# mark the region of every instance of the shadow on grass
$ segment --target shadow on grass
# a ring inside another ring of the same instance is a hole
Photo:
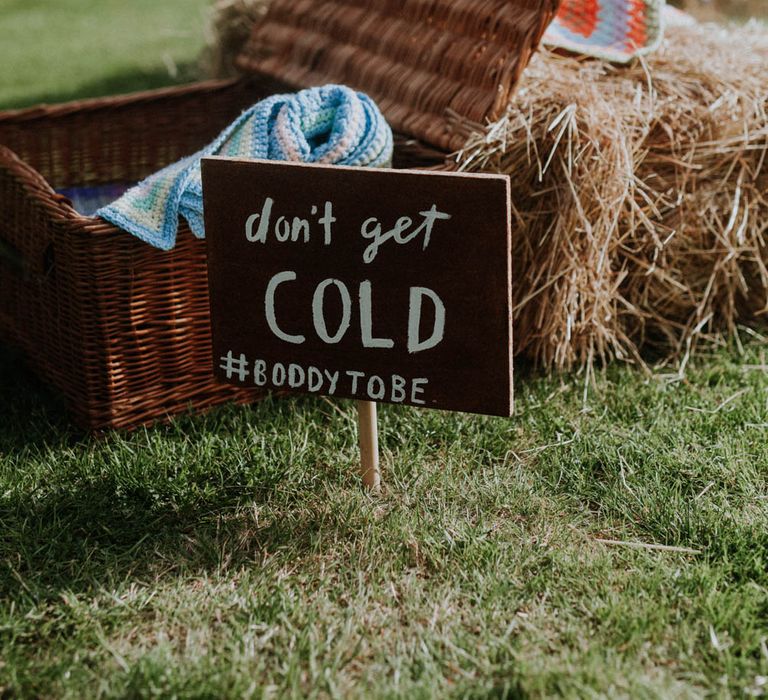
[[[40,469],[51,471],[45,487],[24,488],[21,482],[0,495],[0,599],[51,600],[65,591],[92,592],[130,578],[144,581],[176,573],[188,575],[217,571],[263,560],[266,554],[290,548],[295,557],[313,549],[318,537],[337,539],[356,536],[355,515],[329,513],[324,500],[313,495],[311,485],[294,483],[289,490],[301,490],[306,495],[286,506],[285,517],[268,522],[258,519],[259,505],[274,501],[279,491],[284,491],[287,465],[248,461],[247,456],[221,465],[214,454],[209,465],[188,464],[189,472],[176,479],[161,470],[153,474],[150,452],[143,465],[121,464],[99,456],[102,441],[124,440],[118,433],[94,438],[71,426],[63,404],[32,375],[20,355],[0,346],[0,463],[5,459],[7,469],[22,469],[29,458],[34,464],[35,482],[40,483]],[[292,408],[278,403],[260,408],[274,418]],[[198,420],[188,416],[166,429],[171,433],[184,432],[185,422]],[[128,453],[117,451],[112,459]],[[322,489],[322,478],[314,484]]]
[[[191,507],[179,509],[169,502],[157,505],[151,484],[136,484],[132,489],[107,477],[101,482],[92,482],[38,497],[33,493],[17,493],[0,500],[1,551],[5,565],[0,568],[0,598],[14,599],[30,597],[36,601],[55,599],[64,591],[91,593],[104,586],[112,587],[127,579],[146,581],[174,575],[191,575],[237,568],[265,560],[266,554],[289,548],[296,559],[312,550],[318,537],[336,539],[356,536],[353,523],[331,517],[322,509],[292,509],[288,518],[260,524],[254,516],[254,506],[269,499],[279,484],[267,484],[243,497],[242,491],[218,492],[214,498]]]
[[[40,381],[27,365],[22,354],[0,343],[0,438],[0,455],[20,455],[30,448],[46,448],[72,445],[87,438],[83,431],[78,429],[69,421],[63,400]]]
[[[146,581],[160,576],[193,575],[262,561],[266,553],[288,550],[297,558],[317,547],[318,540],[349,541],[365,530],[364,513],[329,507],[323,490],[335,467],[325,466],[321,457],[310,473],[292,469],[289,458],[262,457],[259,447],[249,454],[247,441],[230,442],[226,434],[251,420],[264,421],[267,444],[291,423],[297,412],[311,411],[310,419],[322,421],[313,398],[265,401],[245,418],[237,407],[220,409],[208,418],[185,417],[135,440],[115,432],[96,439],[70,425],[64,406],[25,366],[22,357],[0,346],[0,465],[4,459],[7,469],[31,469],[29,479],[10,479],[0,497],[0,563],[0,598],[44,600],[55,598],[63,591],[91,592],[127,579]],[[178,452],[184,462],[176,468],[170,456],[159,466],[152,460],[165,449],[173,450],[182,442],[199,440],[212,446],[203,461],[195,450]],[[266,523],[258,516],[259,506],[268,503],[267,512],[282,512],[281,518]],[[530,366],[518,378],[531,377]],[[318,435],[328,430],[318,423]]]
[[[122,71],[100,77],[95,80],[85,82],[69,90],[57,91],[45,91],[15,99],[0,101],[0,109],[4,110],[24,108],[46,103],[51,104],[96,97],[102,97],[177,85],[201,79],[201,71],[195,62],[176,65],[177,74],[173,75],[164,67],[148,70],[135,69]]]

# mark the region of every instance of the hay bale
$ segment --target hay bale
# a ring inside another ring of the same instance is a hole
[[[766,166],[768,86],[768,36],[758,25],[729,29],[703,25],[670,29],[661,50],[624,68],[542,52],[533,60],[516,97],[501,120],[475,131],[458,157],[461,169],[510,173],[517,224],[513,257],[517,351],[548,367],[567,368],[615,358],[637,360],[651,353],[684,358],[701,338],[720,338],[741,323],[757,324],[768,309],[768,256],[764,235],[768,226],[768,170]]]
[[[745,19],[752,17],[766,16],[766,9],[765,0],[671,0],[673,4],[702,20],[709,21],[720,21],[726,17],[731,17]]]

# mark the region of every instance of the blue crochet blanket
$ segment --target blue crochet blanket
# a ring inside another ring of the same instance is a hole
[[[200,159],[211,155],[353,166],[384,167],[391,163],[393,144],[392,132],[375,103],[365,95],[339,85],[308,89],[292,95],[278,95],[265,99],[247,110],[206,147],[148,177],[111,204],[98,210],[96,214],[157,248],[168,251],[174,247],[180,215],[185,218],[196,237],[204,237],[203,205]]]

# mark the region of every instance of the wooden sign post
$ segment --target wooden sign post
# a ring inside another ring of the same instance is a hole
[[[361,458],[361,474],[364,487],[374,490],[378,489],[380,485],[380,476],[378,442],[377,411],[376,403],[371,401],[357,401],[359,442]]]
[[[357,399],[362,469],[365,486],[376,487],[379,482],[376,401],[505,416],[512,413],[512,348],[509,180],[504,176],[354,168],[206,157],[202,165],[215,372],[224,381],[243,386]]]

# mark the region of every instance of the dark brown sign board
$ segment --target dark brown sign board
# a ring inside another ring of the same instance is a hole
[[[512,335],[510,247],[510,184],[506,176],[342,167],[206,157],[202,165],[215,372],[224,381],[238,385],[505,416],[512,413]]]

